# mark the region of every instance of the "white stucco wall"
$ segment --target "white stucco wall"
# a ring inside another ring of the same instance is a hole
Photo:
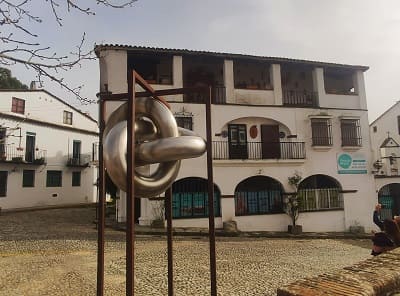
[[[306,159],[294,160],[214,160],[214,182],[222,192],[221,208],[222,217],[216,219],[218,225],[222,226],[223,221],[236,220],[240,230],[258,230],[285,231],[290,221],[286,214],[258,215],[236,217],[234,213],[234,201],[232,197],[237,185],[246,178],[259,175],[267,176],[279,181],[287,192],[292,190],[287,183],[287,178],[297,171],[305,178],[317,174],[323,174],[331,177],[338,181],[344,191],[344,210],[301,213],[298,223],[303,225],[303,231],[344,231],[353,225],[362,225],[368,231],[373,228],[371,215],[376,198],[374,181],[370,168],[372,159],[363,75],[359,70],[356,79],[357,95],[346,96],[325,94],[323,69],[319,67],[314,69],[312,77],[314,91],[318,92],[319,108],[295,108],[282,106],[282,87],[280,81],[280,65],[272,64],[271,68],[273,91],[245,90],[234,89],[233,68],[232,60],[225,60],[223,69],[227,105],[212,105],[212,141],[226,140],[219,136],[230,122],[245,122],[248,130],[251,125],[259,126],[262,122],[276,122],[284,129],[286,135],[297,135],[294,139],[283,139],[286,141],[305,142],[306,152]],[[102,81],[113,86],[117,79],[126,79],[126,65],[122,65],[126,56],[122,51],[112,51],[102,54],[101,63]],[[333,145],[323,150],[312,147],[312,137],[310,116],[322,114],[331,117]],[[348,149],[342,148],[341,142],[340,119],[349,116],[360,119],[362,147]],[[361,154],[368,163],[367,174],[338,174],[337,155],[344,152]],[[184,110],[193,114],[193,123],[194,131],[205,138],[205,107],[198,104],[172,103],[171,108],[173,113]],[[184,160],[177,179],[194,176],[206,178],[206,155],[195,159]],[[207,219],[176,219],[173,226],[204,227],[208,225]],[[119,84],[112,89],[121,92],[126,91],[126,84]],[[145,209],[146,222],[151,215],[150,210]],[[109,64],[116,72],[116,76],[111,72]],[[238,104],[251,104],[259,106],[246,106]],[[108,64],[102,67],[102,63]]]
[[[11,209],[55,205],[79,204],[96,202],[97,196],[97,189],[95,185],[97,177],[97,168],[92,161],[92,154],[93,144],[98,142],[97,127],[95,122],[42,91],[17,92],[18,97],[26,99],[25,115],[20,115],[9,112],[5,115],[0,113],[0,127],[7,128],[7,136],[5,143],[6,150],[18,153],[24,158],[27,132],[35,134],[35,150],[46,152],[46,163],[39,165],[33,164],[0,162],[0,171],[8,171],[7,184],[7,193],[5,197],[0,197],[0,206],[4,209]],[[74,140],[81,142],[81,159],[90,161],[91,165],[87,168],[67,167],[68,157],[72,157],[72,148]],[[46,178],[48,170],[62,171],[62,187],[46,187]],[[34,187],[22,187],[23,170],[35,170]],[[0,92],[0,101],[3,105],[2,110],[6,107],[11,109],[11,98],[15,94],[8,92]],[[73,113],[73,125],[62,124],[62,113],[64,109]],[[81,186],[72,186],[72,172],[81,172]],[[18,126],[20,130],[11,131],[11,129]],[[16,152],[16,147],[21,147],[20,151]]]

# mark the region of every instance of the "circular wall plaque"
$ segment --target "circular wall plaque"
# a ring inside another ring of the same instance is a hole
[[[250,127],[250,132],[249,130],[250,134],[250,137],[254,139],[255,138],[256,138],[258,134],[258,130],[256,125],[254,125]]]

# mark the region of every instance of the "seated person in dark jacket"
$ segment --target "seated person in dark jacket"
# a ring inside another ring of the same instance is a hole
[[[372,237],[373,245],[371,255],[375,256],[387,251],[388,251],[400,246],[400,224],[399,226],[400,219],[396,217],[393,220],[389,219],[385,219],[383,222],[384,228],[385,231],[375,233],[373,239]]]
[[[373,213],[373,222],[378,226],[381,231],[385,230],[384,229],[383,221],[381,219],[380,213],[382,208],[381,204],[377,204],[375,207],[375,211]]]

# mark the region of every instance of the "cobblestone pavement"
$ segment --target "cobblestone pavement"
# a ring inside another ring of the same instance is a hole
[[[1,214],[0,222],[0,295],[96,295],[96,287],[97,232],[93,223],[95,212],[93,208],[76,208],[74,209],[59,209]],[[217,254],[217,278],[218,295],[275,295],[277,287],[301,278],[341,268],[370,257],[370,240],[294,239],[248,238],[217,238],[216,248]],[[174,281],[175,295],[210,295],[208,246],[208,237],[175,237],[174,242]],[[135,295],[167,295],[167,250],[165,237],[155,236],[137,236],[135,248]],[[107,229],[106,235],[105,274],[105,295],[125,295],[125,237],[123,232]]]

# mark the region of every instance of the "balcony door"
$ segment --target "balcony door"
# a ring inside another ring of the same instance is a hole
[[[25,157],[25,161],[30,163],[34,161],[35,151],[35,134],[33,133],[27,133],[26,138],[26,142]]]
[[[262,153],[263,159],[279,159],[281,156],[279,134],[279,126],[277,125],[261,125],[261,131],[262,149]]]
[[[74,140],[73,143],[73,151],[72,155],[73,161],[75,164],[79,164],[80,163],[81,151],[81,141],[78,141]]]
[[[232,159],[247,159],[248,157],[247,140],[247,136],[246,125],[244,124],[229,124],[228,126],[229,154],[229,158]]]

